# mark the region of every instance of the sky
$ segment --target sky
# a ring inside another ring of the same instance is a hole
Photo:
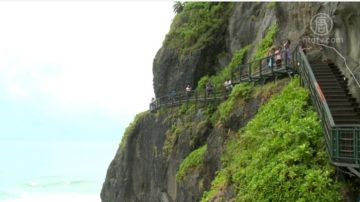
[[[95,0],[63,1],[33,1],[0,1],[0,140],[13,140],[56,139],[60,138],[78,140],[85,138],[96,140],[119,140],[125,128],[137,113],[147,110],[149,102],[154,95],[152,80],[152,61],[170,27],[171,22],[174,15],[171,1],[99,1]]]

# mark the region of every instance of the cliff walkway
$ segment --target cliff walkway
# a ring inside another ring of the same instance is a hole
[[[251,62],[246,64],[239,65],[231,74],[231,81],[233,86],[242,82],[254,82],[263,84],[269,80],[275,80],[281,77],[287,76],[291,76],[295,72],[291,64],[284,60],[281,65],[269,67],[267,61],[269,57],[265,57]],[[224,86],[215,86],[213,90],[209,94],[205,89],[201,90],[193,90],[190,92],[186,92],[184,87],[184,91],[170,93],[167,95],[159,97],[154,100],[150,103],[150,111],[154,112],[163,107],[171,107],[178,106],[184,103],[189,103],[189,102],[197,104],[217,102],[220,102],[227,98],[230,92],[226,90]]]
[[[231,79],[233,84],[237,84],[243,82],[251,82],[264,83],[270,80],[277,80],[279,77],[290,76],[295,73],[300,75],[302,84],[309,89],[311,96],[312,102],[319,116],[324,133],[327,150],[331,163],[343,172],[360,177],[360,110],[359,105],[349,92],[347,81],[340,71],[337,66],[332,63],[327,64],[320,62],[310,64],[301,48],[298,48],[293,55],[293,62],[289,63],[285,60],[281,65],[269,67],[267,65],[268,57],[259,59],[246,64],[239,65],[232,73]],[[223,87],[210,93],[200,91],[182,92],[160,97],[151,102],[150,107],[150,111],[155,111],[162,107],[171,107],[190,102],[198,104],[203,103],[220,102],[228,97],[229,93]]]

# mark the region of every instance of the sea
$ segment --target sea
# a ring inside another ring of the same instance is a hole
[[[117,150],[119,143],[114,141],[94,141],[48,140],[26,141],[7,140],[0,142],[0,202],[100,202],[100,194],[102,185],[105,179],[107,169]]]

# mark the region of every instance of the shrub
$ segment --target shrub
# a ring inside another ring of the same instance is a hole
[[[218,173],[210,190],[203,195],[203,201],[211,201],[211,197],[219,195],[223,192],[215,182],[227,180],[228,186],[234,187],[236,196],[235,201],[341,201],[341,194],[340,183],[333,180],[334,168],[330,166],[326,153],[323,135],[318,118],[312,107],[308,106],[309,92],[299,86],[299,79],[295,78],[279,95],[273,96],[268,103],[263,106],[253,120],[252,120],[232,138],[228,139],[225,151],[222,156],[223,167]]]
[[[207,75],[202,77],[199,81],[197,87],[197,89],[205,89],[205,85],[209,80],[215,87],[222,88],[225,81],[231,78],[231,75],[234,70],[238,65],[242,64],[245,56],[247,52],[251,46],[249,45],[248,45],[234,52],[233,56],[230,63],[220,71],[220,72],[215,75],[210,77]]]
[[[243,84],[236,85],[233,89],[229,97],[225,102],[221,103],[218,109],[220,116],[221,117],[219,117],[221,121],[225,121],[233,110],[237,103],[238,105],[239,103],[239,102],[247,100],[250,96],[252,92],[253,88],[253,85],[249,83],[241,83]]]
[[[278,26],[275,22],[267,31],[266,34],[262,40],[260,41],[256,47],[256,51],[252,60],[254,60],[262,58],[266,56],[269,49],[273,44],[273,40],[276,35],[278,31]]]
[[[163,151],[165,155],[169,155],[172,151],[175,141],[178,136],[185,128],[181,126],[179,126],[175,124],[176,125],[172,125],[172,127],[167,131],[166,136],[163,147]]]
[[[122,152],[124,150],[127,143],[127,140],[129,136],[133,131],[140,120],[148,114],[148,111],[144,112],[143,112],[136,115],[134,119],[125,130],[124,134],[120,143],[120,148]]]
[[[202,47],[216,40],[216,36],[219,31],[221,31],[222,26],[225,26],[229,15],[232,8],[233,3],[219,2],[187,2],[184,4],[182,4],[181,11],[175,17],[171,26],[170,30],[165,39],[164,45],[180,50],[180,55],[185,55],[192,51]]]
[[[182,161],[178,170],[176,174],[176,179],[178,182],[183,180],[186,175],[191,171],[198,168],[202,165],[204,157],[205,152],[207,148],[207,145],[205,145],[193,151]]]

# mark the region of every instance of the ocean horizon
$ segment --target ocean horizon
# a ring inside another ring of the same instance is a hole
[[[13,140],[9,141],[2,141],[0,144],[0,158],[3,162],[0,168],[0,202],[54,202],[58,201],[75,202],[100,202],[100,195],[102,184],[105,179],[107,168],[115,154],[119,143],[112,141],[73,141],[69,140],[53,141],[49,140],[29,141],[20,141]]]

